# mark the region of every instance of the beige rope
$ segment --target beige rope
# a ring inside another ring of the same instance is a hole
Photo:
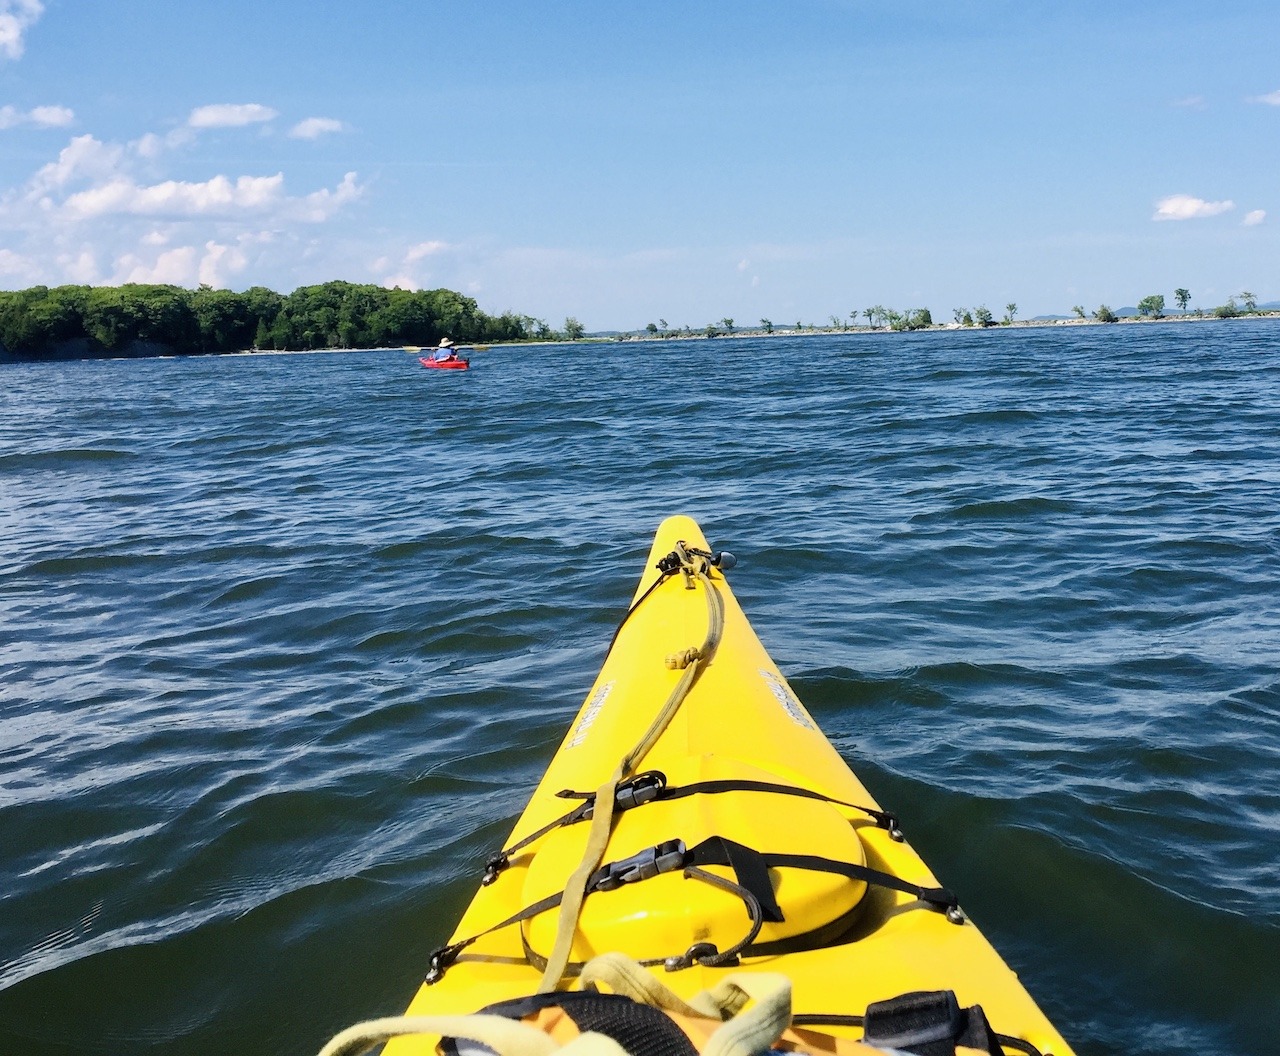
[[[538,987],[538,994],[557,989],[567,965],[587,883],[600,864],[611,832],[617,786],[634,772],[672,720],[701,671],[712,657],[723,635],[724,623],[724,602],[709,575],[710,566],[706,558],[691,556],[681,541],[676,548],[687,583],[697,581],[702,584],[708,607],[708,629],[702,646],[681,655],[688,659],[680,679],[646,732],[620,762],[611,776],[596,792],[593,815],[584,853],[579,865],[569,879],[560,905],[556,938]]]

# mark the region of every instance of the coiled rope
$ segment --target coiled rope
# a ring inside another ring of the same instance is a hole
[[[556,938],[538,987],[537,993],[546,993],[556,989],[564,975],[588,882],[601,863],[612,828],[617,786],[635,773],[645,757],[671,722],[701,672],[712,658],[722,638],[724,627],[724,602],[711,578],[712,555],[679,541],[672,555],[658,563],[665,579],[678,570],[683,575],[687,590],[701,584],[708,609],[708,627],[703,643],[698,647],[686,650],[667,660],[669,668],[682,669],[682,675],[646,732],[622,758],[608,780],[596,791],[594,811],[584,853],[579,865],[567,882],[558,917]]]

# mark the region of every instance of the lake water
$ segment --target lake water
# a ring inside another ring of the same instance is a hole
[[[6,365],[0,377],[0,1053],[305,1055],[350,1021],[402,1010],[471,893],[483,855],[499,844],[588,689],[662,517],[686,512],[741,559],[730,580],[762,639],[825,730],[1082,1055],[1280,1053],[1280,323],[1246,321],[653,343],[480,352],[470,373],[426,372],[405,352]]]

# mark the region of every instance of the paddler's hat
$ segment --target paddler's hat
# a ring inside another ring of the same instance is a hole
[[[442,348],[452,346],[453,342],[447,337],[440,338],[439,347]]]

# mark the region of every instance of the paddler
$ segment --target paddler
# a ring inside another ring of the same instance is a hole
[[[436,356],[434,357],[437,361],[444,362],[449,362],[456,361],[458,358],[454,349],[452,340],[446,336],[440,339]]]

